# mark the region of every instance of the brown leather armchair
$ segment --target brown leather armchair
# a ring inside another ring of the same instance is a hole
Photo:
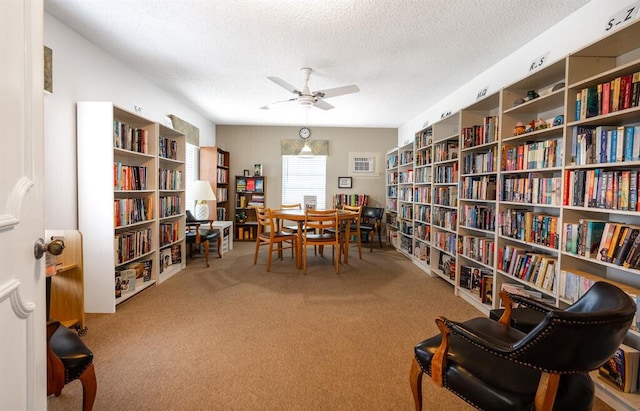
[[[94,403],[97,390],[97,384],[93,360],[93,354],[82,341],[76,332],[60,324],[58,320],[52,320],[47,323],[47,395],[60,396],[65,385],[77,379],[81,381],[83,388],[83,411],[90,411]]]
[[[500,292],[506,308],[499,322],[488,318],[476,318],[460,323],[439,316],[436,321],[441,333],[415,345],[410,378],[416,410],[422,410],[422,375],[426,372],[437,385],[447,389],[477,408],[489,410],[591,410],[594,398],[594,384],[587,372],[598,368],[610,358],[623,341],[636,311],[636,305],[626,293],[614,285],[604,282],[598,282],[574,304],[565,309],[559,309],[526,297]],[[545,314],[543,320],[528,333],[509,327],[514,302]]]

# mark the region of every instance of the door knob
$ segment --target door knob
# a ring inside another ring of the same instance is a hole
[[[36,259],[40,259],[46,251],[53,255],[61,255],[65,247],[63,240],[59,239],[55,239],[48,243],[46,243],[42,238],[38,238],[34,245],[34,255]]]

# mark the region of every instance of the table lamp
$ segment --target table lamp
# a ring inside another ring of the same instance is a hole
[[[192,198],[196,200],[195,214],[196,220],[209,220],[209,207],[206,201],[215,201],[216,197],[213,191],[209,182],[201,180],[195,180],[192,189]]]

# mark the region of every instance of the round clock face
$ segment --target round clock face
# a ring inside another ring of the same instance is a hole
[[[309,128],[305,127],[304,127],[299,130],[299,136],[303,139],[307,139],[311,136],[311,132]]]

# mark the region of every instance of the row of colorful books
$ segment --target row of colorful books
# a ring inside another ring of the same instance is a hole
[[[489,231],[495,231],[496,209],[492,206],[472,204],[464,204],[461,210],[461,214],[460,223],[462,226],[484,230]]]
[[[614,78],[610,81],[605,82],[589,87],[582,89],[576,96],[576,104],[575,119],[579,120],[623,110],[640,105],[640,72],[636,72]]]
[[[140,285],[151,280],[152,276],[152,272],[153,260],[149,259],[147,260],[134,262],[126,265],[115,270],[115,297],[118,298],[122,297],[122,294],[130,293],[136,290],[136,285]]]
[[[463,199],[486,200],[496,200],[496,175],[485,175],[483,176],[463,177],[460,183],[461,185],[461,194]]]
[[[524,177],[509,175],[502,176],[501,201],[549,205],[561,205],[561,188],[562,180],[560,176],[547,177],[530,174]]]
[[[440,227],[451,230],[456,230],[457,226],[457,210],[438,208],[433,211],[432,220],[433,224]]]
[[[183,174],[181,170],[167,169],[159,169],[159,190],[182,190],[182,176]]]
[[[448,186],[444,187],[437,187],[434,192],[435,196],[434,200],[434,204],[445,206],[453,207],[457,207],[458,194],[458,190],[457,186]]]
[[[492,304],[493,300],[493,289],[494,277],[492,272],[486,269],[472,266],[460,266],[460,279],[459,283],[460,287],[477,292],[481,302],[484,304]]]
[[[114,221],[115,227],[121,227],[141,222],[148,221],[153,219],[153,199],[150,195],[149,197],[139,198],[114,199]]]
[[[494,116],[485,116],[481,125],[475,125],[468,127],[462,127],[461,134],[464,148],[468,148],[497,141],[499,137],[498,117]]]
[[[640,169],[618,170],[593,169],[589,170],[580,169],[578,170],[566,170],[565,179],[565,188],[564,205],[615,210],[632,211],[640,211],[640,205],[638,201],[638,175]]]
[[[494,147],[485,152],[473,152],[464,156],[462,163],[462,174],[489,173],[497,171],[496,163],[497,161],[497,149],[494,145]]]
[[[493,266],[493,262],[495,246],[495,241],[489,238],[464,235],[459,237],[459,253],[469,258],[489,266]]]
[[[150,252],[152,243],[151,234],[152,234],[151,229],[142,229],[133,231],[116,234],[114,238],[115,252],[115,265],[119,265],[127,262],[149,252]]]
[[[629,225],[621,223],[614,223],[603,221],[581,219],[578,224],[565,224],[565,240],[564,248],[566,252],[629,268],[636,269],[640,268],[640,226]]]
[[[622,162],[625,161],[635,161],[640,160],[640,125],[624,125],[622,126],[578,126],[573,128],[571,160],[571,165],[579,165]]]
[[[559,234],[558,217],[551,215],[545,215],[524,209],[506,209],[498,214],[499,223],[498,221],[499,234],[503,236],[531,243],[533,243],[557,249],[559,245]]]
[[[168,217],[178,215],[182,213],[182,201],[180,196],[175,195],[173,196],[163,196],[159,197],[159,201],[160,205],[159,209],[160,213],[160,218]]]
[[[140,129],[131,127],[126,123],[114,120],[113,125],[113,147],[126,150],[142,153],[148,153],[148,131],[144,129]]]
[[[147,166],[136,166],[123,164],[120,162],[114,162],[114,190],[147,190]]]
[[[174,140],[160,135],[159,142],[159,156],[168,159],[177,160],[177,156],[178,146],[177,140]]]
[[[562,167],[563,151],[563,144],[561,139],[552,139],[539,142],[529,142],[518,145],[503,145],[502,150],[502,171],[532,170],[545,168]]]
[[[434,162],[439,162],[453,160],[458,158],[458,150],[459,148],[457,140],[447,140],[447,141],[434,144]]]
[[[428,187],[415,187],[414,194],[414,202],[419,203],[431,203],[432,199],[432,192],[431,187],[426,186]]]
[[[446,165],[436,166],[434,173],[434,179],[435,183],[443,184],[452,183],[457,183],[458,179],[458,164],[456,161],[455,163]]]
[[[556,274],[558,266],[557,262],[557,258],[551,255],[531,252],[524,248],[513,245],[506,245],[498,251],[497,269],[507,274],[518,278],[545,290],[554,291],[556,280]]]

